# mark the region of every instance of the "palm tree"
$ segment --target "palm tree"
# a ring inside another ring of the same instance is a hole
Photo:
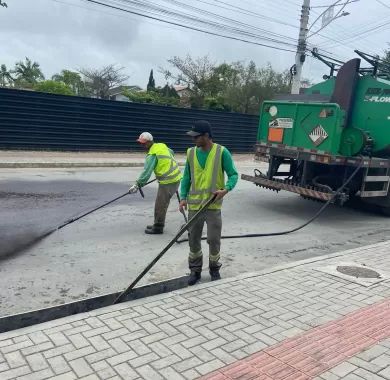
[[[40,67],[39,63],[33,62],[26,56],[25,62],[21,61],[16,63],[13,72],[16,76],[16,79],[18,83],[25,85],[25,84],[29,85],[37,83],[39,80],[43,80],[45,79]]]
[[[52,80],[56,81],[57,82],[62,82],[71,88],[73,92],[77,95],[82,96],[88,96],[88,91],[85,84],[82,79],[79,73],[77,72],[72,71],[68,70],[62,70],[58,75],[58,73],[52,76]]]
[[[13,79],[5,64],[1,64],[0,69],[0,86],[5,87],[11,85],[13,81]]]

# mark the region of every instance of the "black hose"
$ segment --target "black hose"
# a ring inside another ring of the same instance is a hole
[[[184,225],[181,228],[174,238],[166,245],[163,249],[144,269],[130,285],[115,299],[114,304],[119,303],[135,286],[149,271],[159,260],[173,245],[179,238],[198,218],[216,199],[216,195],[213,195],[213,197],[209,199],[195,215]]]
[[[279,232],[263,233],[248,234],[234,235],[227,235],[221,236],[221,239],[233,239],[257,237],[262,237],[277,236],[289,234],[297,231],[305,227],[311,223],[321,215],[322,213],[329,205],[341,192],[349,183],[359,171],[363,164],[363,158],[361,158],[361,162],[356,168],[350,176],[342,185],[342,186],[337,189],[335,193],[333,193],[331,197],[308,221],[301,225],[293,229]],[[178,244],[188,241],[188,239],[177,240]],[[202,240],[207,240],[207,237],[202,237]]]
[[[312,179],[312,183],[316,186],[320,188],[322,188],[326,190],[327,191],[331,192],[333,191],[331,187],[327,185],[323,184],[322,184],[317,181],[321,176],[316,176],[316,177]]]

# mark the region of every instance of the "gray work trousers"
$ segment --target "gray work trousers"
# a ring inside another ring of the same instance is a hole
[[[155,226],[164,227],[167,212],[172,196],[175,194],[179,187],[180,181],[172,184],[159,184],[157,195],[155,203],[154,222]]]
[[[206,223],[207,227],[207,242],[209,246],[209,269],[219,269],[221,265],[219,262],[220,256],[220,250],[222,223],[221,210],[206,210],[189,229],[189,245],[190,249],[189,258],[189,269],[201,273],[203,262],[203,256],[202,252],[201,241],[204,224]],[[189,221],[198,212],[189,210]]]

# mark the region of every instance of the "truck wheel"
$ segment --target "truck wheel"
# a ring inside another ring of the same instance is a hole
[[[380,212],[384,215],[390,217],[390,207],[380,207]]]
[[[361,200],[362,207],[361,208],[370,212],[375,213],[381,214],[386,216],[390,216],[390,197],[388,194],[386,197],[382,197],[368,198]]]

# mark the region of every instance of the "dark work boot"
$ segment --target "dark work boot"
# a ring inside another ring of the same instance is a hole
[[[223,265],[219,263],[215,264],[209,266],[209,271],[211,279],[211,281],[213,281],[220,280],[221,278],[220,271],[220,267]]]
[[[163,234],[164,225],[155,224],[152,226],[150,226],[151,228],[147,228],[149,227],[148,225],[146,229],[145,228],[145,233],[148,234]]]
[[[153,225],[148,225],[147,224],[146,229],[152,229],[153,227]]]
[[[188,285],[190,286],[195,285],[199,280],[200,282],[201,276],[201,272],[195,271],[192,270],[189,277],[188,281]]]

